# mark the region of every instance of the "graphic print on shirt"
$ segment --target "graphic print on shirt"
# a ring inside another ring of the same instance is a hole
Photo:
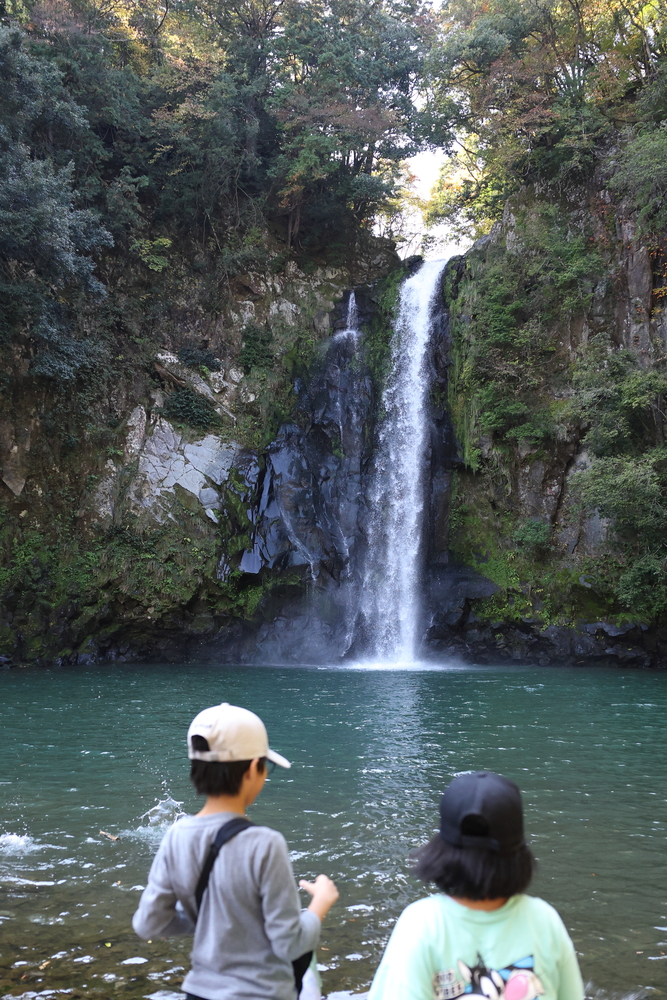
[[[458,970],[452,969],[436,973],[433,978],[434,1000],[455,1000],[460,997],[478,996],[491,1000],[535,1000],[546,993],[542,983],[534,971],[534,960],[532,955],[498,970],[488,968],[479,954],[476,965],[469,966],[461,960],[458,961]]]

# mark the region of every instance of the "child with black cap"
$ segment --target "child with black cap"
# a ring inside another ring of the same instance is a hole
[[[266,729],[257,715],[243,708],[225,703],[201,711],[190,725],[187,740],[192,780],[198,793],[206,795],[206,804],[195,816],[184,816],[167,831],[155,858],[133,922],[136,933],[143,938],[193,933],[192,966],[182,985],[188,1000],[295,1000],[320,934],[321,921],[339,896],[333,881],[321,874],[311,883],[302,880],[299,885],[312,897],[308,909],[301,909],[285,840],[277,831],[251,823],[244,814],[263,789],[268,762],[290,769],[290,762],[269,747]]]
[[[440,803],[440,832],[416,854],[415,874],[425,882],[434,882],[443,892],[410,904],[399,917],[371,987],[368,1000],[454,1000],[459,997],[478,996],[493,1000],[583,1000],[583,985],[573,945],[558,913],[545,901],[524,894],[533,874],[535,860],[524,839],[521,793],[515,783],[497,774],[483,771],[461,775],[449,784]]]

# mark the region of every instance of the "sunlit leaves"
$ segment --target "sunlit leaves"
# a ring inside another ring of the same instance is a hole
[[[640,129],[637,133],[627,132],[623,145],[616,155],[610,158],[610,165],[614,171],[610,181],[610,188],[628,196],[637,216],[640,228],[644,234],[654,235],[663,233],[667,227],[667,120],[658,126],[651,125]]]
[[[601,335],[592,339],[579,360],[573,374],[574,389],[573,414],[587,430],[586,445],[592,454],[598,456],[639,455],[661,441],[667,393],[667,374],[663,369],[640,369],[636,355],[627,350],[613,349],[607,337]]]
[[[474,169],[461,153],[453,174],[444,175],[431,208],[431,219],[443,218],[474,230],[498,217],[501,202],[489,203],[488,190],[506,192],[526,182],[536,180],[562,186],[587,175],[602,144],[610,138],[616,125],[633,117],[633,100],[638,90],[651,82],[667,54],[667,18],[659,0],[566,0],[448,0],[441,7],[441,39],[431,54],[432,103],[441,113],[450,115],[464,151],[474,144],[477,152]],[[452,95],[458,108],[452,113]]]
[[[558,436],[562,422],[553,401],[554,385],[563,380],[566,363],[557,350],[553,332],[586,308],[590,300],[593,279],[603,266],[599,255],[582,233],[566,231],[555,209],[532,207],[514,219],[514,229],[505,247],[497,241],[474,254],[469,265],[472,281],[463,283],[460,298],[451,305],[457,362],[450,388],[460,423],[467,427],[472,438],[490,434],[498,447],[506,440],[540,441]]]

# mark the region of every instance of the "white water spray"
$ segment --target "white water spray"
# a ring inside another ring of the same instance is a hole
[[[369,550],[362,597],[362,611],[376,655],[382,660],[406,664],[414,661],[420,614],[419,573],[425,482],[426,434],[426,411],[429,382],[426,360],[431,328],[432,306],[445,260],[424,263],[419,271],[403,283],[391,347],[391,369],[382,400],[384,418],[380,429],[374,476],[369,497],[371,514],[368,536]]]
[[[354,291],[351,291],[348,301],[346,324],[346,330],[358,332],[358,310]]]
[[[354,291],[351,291],[348,301],[345,328],[337,333],[333,339],[340,340],[350,338],[357,342],[359,335],[359,323],[358,308]]]

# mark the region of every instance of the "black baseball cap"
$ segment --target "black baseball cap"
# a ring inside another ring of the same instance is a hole
[[[525,845],[523,823],[523,810],[520,790],[514,782],[494,772],[480,771],[460,775],[451,782],[442,796],[440,804],[440,837],[447,843],[455,847],[487,849],[502,855],[511,854]]]

